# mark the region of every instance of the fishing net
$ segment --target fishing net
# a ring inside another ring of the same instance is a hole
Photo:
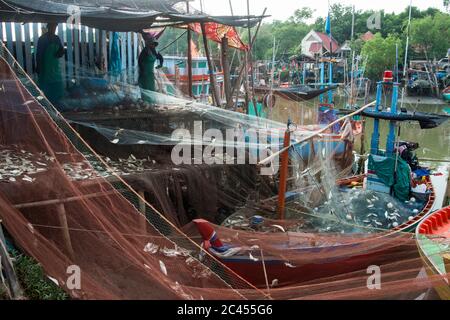
[[[273,208],[276,202],[277,176],[262,176],[255,165],[169,165],[170,151],[177,140],[162,143],[151,136],[156,133],[159,139],[168,139],[171,125],[176,128],[182,125],[167,119],[167,109],[170,105],[181,118],[188,117],[188,110],[192,110],[193,118],[222,130],[239,125],[244,129],[278,129],[274,139],[257,144],[260,150],[281,144],[285,125],[187,101],[183,99],[161,95],[166,100],[149,112],[151,116],[134,122],[124,115],[119,125],[109,122],[112,114],[97,112],[104,117],[87,122],[85,116],[77,118],[73,110],[63,116],[42,94],[16,63],[8,63],[11,58],[3,46],[0,66],[1,86],[0,118],[2,122],[0,140],[2,162],[6,164],[0,175],[0,200],[2,222],[19,247],[38,261],[52,278],[74,298],[91,299],[342,299],[424,298],[429,290],[443,282],[442,276],[425,277],[420,275],[422,266],[413,234],[400,232],[388,233],[375,226],[360,227],[354,220],[345,221],[341,211],[330,217],[311,207],[325,195],[329,202],[324,208],[340,201],[335,181],[339,171],[332,160],[335,154],[333,145],[317,146],[317,152],[306,159],[300,148],[292,153],[289,190],[296,191],[290,208],[297,211],[291,220],[277,221]],[[205,218],[216,223],[213,227],[223,242],[229,244],[237,257],[246,258],[252,264],[248,272],[243,272],[200,246],[202,240],[191,219]],[[256,229],[241,222],[220,226],[221,222],[241,212],[245,216],[250,217],[267,212],[263,225]],[[359,226],[356,230],[326,229],[327,225],[302,226],[309,215],[324,225],[328,218],[341,225]],[[67,268],[73,264],[81,268],[81,289],[69,289]],[[368,285],[369,267],[374,265],[381,268],[381,288],[370,289]],[[305,137],[315,132],[306,130],[295,133]],[[252,144],[245,144],[246,156],[252,153]],[[273,263],[281,265],[281,272],[271,268]],[[148,129],[151,125],[161,127],[157,130]],[[201,138],[197,145],[206,146]]]

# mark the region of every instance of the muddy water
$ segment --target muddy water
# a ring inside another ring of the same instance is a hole
[[[421,130],[418,123],[402,123],[400,131],[400,139],[419,143],[420,149],[416,152],[419,158],[450,160],[450,121],[448,121],[436,129]],[[270,113],[270,118],[274,120],[286,123],[289,117],[294,123],[307,125],[316,123],[318,99],[304,102],[294,102],[283,99],[277,97],[277,102],[275,107]],[[405,103],[404,107],[411,111],[415,111],[435,113],[443,113],[443,109],[449,104],[419,104]],[[380,142],[380,148],[385,149],[386,139],[389,121],[381,121]],[[373,119],[366,119],[366,133],[365,138],[366,152],[370,146],[371,135],[373,128]],[[343,101],[337,100],[337,107],[343,107]],[[357,141],[356,150],[360,151],[360,141]]]

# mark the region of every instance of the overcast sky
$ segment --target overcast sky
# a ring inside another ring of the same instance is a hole
[[[291,16],[296,9],[303,7],[309,7],[315,10],[314,17],[321,16],[325,16],[327,12],[328,0],[250,0],[250,14],[261,14],[266,6],[267,8],[267,14],[272,16],[271,19],[284,20]],[[355,5],[357,9],[361,9],[384,10],[388,12],[402,12],[409,4],[411,0],[329,0],[330,4],[337,3],[341,3],[347,5]],[[205,12],[214,15],[230,15],[230,9],[229,0],[203,0],[203,7]],[[443,0],[412,0],[413,5],[422,9],[433,7],[443,10]],[[231,0],[235,15],[245,15],[247,12],[247,0]],[[200,0],[195,0],[192,5],[200,10]]]

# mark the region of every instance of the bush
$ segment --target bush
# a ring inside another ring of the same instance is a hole
[[[16,273],[25,295],[27,299],[36,300],[65,300],[69,298],[65,291],[64,291],[50,280],[46,276],[42,268],[34,259],[23,254],[18,254],[18,252],[12,252],[15,259],[15,265]]]

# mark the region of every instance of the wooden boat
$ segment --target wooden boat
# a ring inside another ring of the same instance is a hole
[[[417,246],[427,273],[430,276],[438,275],[445,276],[440,283],[434,286],[435,289],[439,295],[443,300],[450,300],[450,277],[448,276],[450,273],[450,252],[449,248],[450,240],[450,206],[433,213],[427,216],[419,225],[416,231]]]
[[[409,221],[380,235],[380,242],[374,241],[367,242],[362,238],[360,242],[328,244],[324,245],[317,244],[290,245],[288,241],[284,244],[280,244],[280,248],[291,251],[295,251],[299,256],[317,253],[321,250],[330,253],[334,252],[339,253],[351,248],[348,254],[339,254],[337,259],[323,258],[316,261],[294,266],[288,261],[270,255],[262,257],[259,249],[255,251],[249,248],[240,248],[238,244],[229,243],[223,244],[219,238],[219,236],[208,221],[199,219],[193,221],[202,237],[203,241],[202,246],[216,258],[232,270],[254,285],[262,288],[270,285],[275,278],[279,286],[302,283],[313,280],[361,270],[369,265],[380,263],[385,257],[402,251],[402,246],[386,246],[386,242],[381,240],[398,236],[401,242],[401,235],[414,229],[421,220],[429,214],[435,200],[434,190],[428,178],[427,185],[433,190],[422,211]],[[336,181],[339,186],[354,186],[363,182],[364,175]],[[263,266],[266,270],[264,276]],[[234,253],[230,255],[228,250]]]
[[[295,85],[297,86],[283,87],[273,88],[272,90],[268,87],[255,87],[255,93],[260,94],[268,94],[272,91],[274,95],[279,96],[286,99],[298,102],[310,100],[315,98],[324,93],[337,88],[337,86],[328,86],[324,88],[316,89],[306,85]]]
[[[450,119],[450,116],[438,114],[418,112],[402,112],[394,114],[390,112],[381,112],[373,110],[368,109],[363,111],[361,115],[366,117],[386,120],[395,121],[415,121],[419,122],[421,129],[431,129],[437,127],[446,121]]]
[[[244,247],[232,243],[222,244],[218,236],[207,220],[198,219],[193,221],[203,239],[202,246],[214,257],[233,271],[257,287],[264,288],[271,285],[276,280],[277,286],[286,286],[349,273],[364,270],[370,265],[382,264],[387,257],[400,253],[405,249],[401,241],[406,238],[396,231],[379,237],[380,241],[372,240],[361,240],[360,242],[327,244],[315,243],[306,243],[299,245],[292,245],[287,242],[277,247],[286,253],[295,251],[296,256],[306,258],[303,263],[297,262],[293,263],[279,256],[267,255],[262,256],[260,250],[252,248]],[[324,257],[312,260],[307,258],[324,252]],[[382,241],[382,237],[398,237],[393,240]]]

